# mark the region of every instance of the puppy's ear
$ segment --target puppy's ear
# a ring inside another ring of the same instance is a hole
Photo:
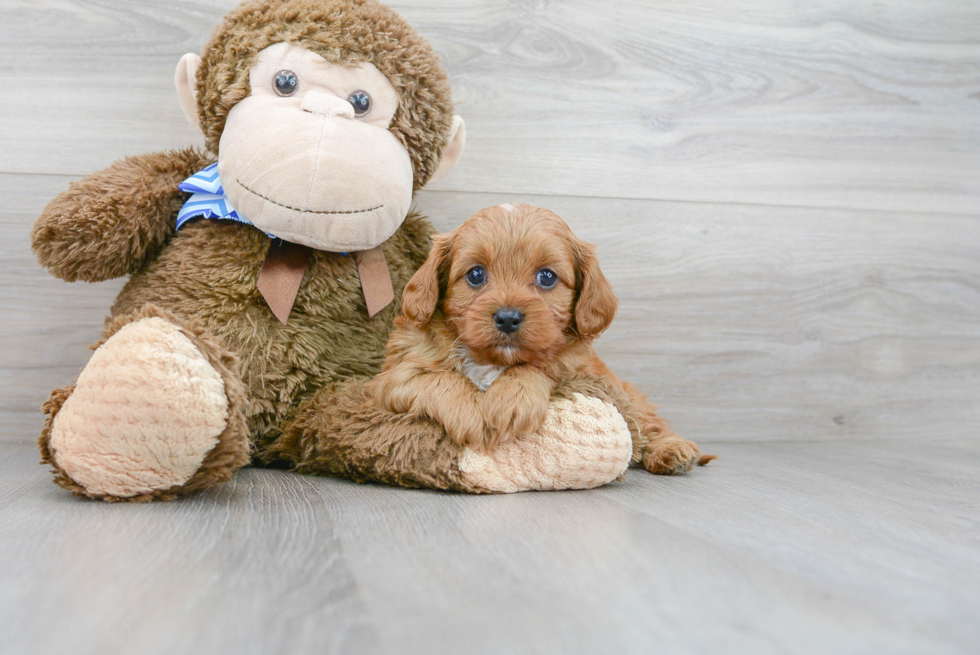
[[[592,337],[597,336],[608,328],[616,313],[618,302],[611,285],[600,269],[594,246],[578,240],[575,248],[576,270],[576,300],[574,314],[576,332],[583,337]]]
[[[425,325],[431,318],[437,307],[441,294],[441,284],[440,279],[443,267],[448,258],[451,241],[450,235],[440,235],[435,238],[427,260],[422,265],[407,284],[402,297],[402,313],[410,321],[418,326]]]

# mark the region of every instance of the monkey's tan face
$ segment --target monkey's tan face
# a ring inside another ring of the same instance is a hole
[[[400,99],[390,81],[370,62],[351,67],[329,63],[317,54],[285,42],[263,49],[250,72],[251,94],[231,109],[220,141],[218,168],[224,188],[232,205],[257,227],[280,238],[317,249],[337,252],[364,250],[380,245],[396,231],[408,213],[412,197],[413,171],[408,151],[388,129]]]

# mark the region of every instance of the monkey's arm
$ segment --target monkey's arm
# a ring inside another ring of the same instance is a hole
[[[32,248],[39,262],[56,276],[67,281],[97,282],[133,273],[158,251],[175,230],[175,217],[187,197],[177,188],[180,182],[209,165],[213,160],[198,149],[188,148],[129,157],[71,184],[69,188],[51,201],[38,218],[32,231]]]
[[[590,488],[613,481],[624,472],[633,454],[629,424],[633,413],[627,394],[596,377],[583,377],[561,382],[552,394],[549,419],[539,432],[516,439],[485,454],[461,446],[434,420],[393,412],[378,405],[366,379],[356,379],[328,386],[300,408],[296,418],[262,457],[287,463],[300,473],[347,477],[362,482],[374,481],[413,487],[426,487],[478,493],[512,492],[533,489]]]

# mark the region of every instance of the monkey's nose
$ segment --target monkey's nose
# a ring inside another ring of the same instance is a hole
[[[523,313],[518,310],[513,308],[506,307],[498,310],[494,316],[496,326],[498,330],[506,334],[511,334],[517,331],[524,319]]]
[[[353,106],[346,100],[334,95],[316,91],[310,91],[305,94],[301,103],[300,108],[304,111],[319,115],[330,117],[334,116],[338,117],[355,118],[355,112]]]

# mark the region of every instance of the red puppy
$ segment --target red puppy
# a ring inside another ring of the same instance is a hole
[[[501,205],[482,210],[453,232],[436,238],[428,259],[407,285],[402,300],[402,312],[389,339],[384,371],[371,383],[378,402],[391,411],[428,417],[441,423],[457,444],[481,450],[538,430],[545,420],[556,382],[581,374],[600,376],[627,392],[640,418],[641,460],[647,470],[661,474],[683,473],[714,458],[700,455],[697,445],[676,435],[637,388],[617,378],[593,351],[592,341],[610,325],[616,311],[617,298],[599,267],[594,247],[576,237],[562,219],[549,210],[523,205]]]

